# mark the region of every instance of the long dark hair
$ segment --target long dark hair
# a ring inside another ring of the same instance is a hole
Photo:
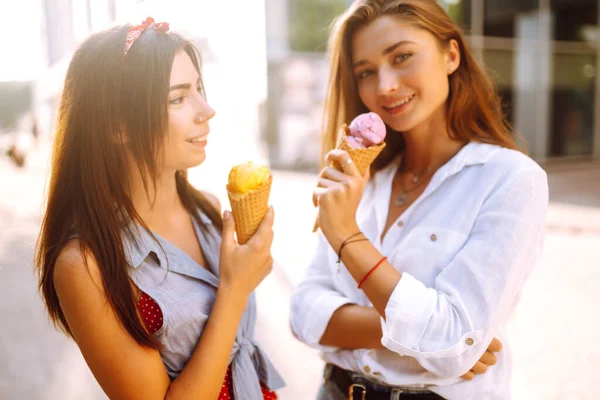
[[[471,51],[461,30],[434,0],[356,0],[347,11],[336,19],[333,25],[329,43],[329,48],[331,56],[329,81],[326,95],[323,126],[322,160],[326,153],[335,147],[340,127],[358,115],[368,111],[360,99],[352,66],[352,38],[357,30],[379,17],[386,15],[396,16],[418,28],[428,31],[436,37],[442,49],[447,47],[452,39],[457,41],[461,57],[459,68],[450,76],[450,93],[447,101],[448,119],[448,131],[454,139],[462,141],[476,141],[494,144],[507,148],[521,150],[522,145],[517,144],[514,133],[505,118],[501,106],[501,102],[494,85],[488,74],[479,66]],[[387,134],[386,139],[387,146],[371,166],[371,174],[383,168],[405,148],[402,136],[397,134]]]
[[[176,53],[182,49],[189,55],[200,75],[200,54],[194,43],[174,33],[160,33],[148,28],[131,48],[125,60],[123,53],[129,25],[117,27],[92,35],[77,49],[68,68],[60,105],[53,147],[47,205],[36,249],[35,266],[39,279],[39,288],[51,319],[55,325],[72,335],[59,303],[53,280],[53,276],[56,260],[70,238],[77,236],[84,261],[89,254],[97,263],[108,300],[125,329],[140,344],[157,348],[157,344],[147,331],[137,310],[135,297],[127,271],[127,262],[122,239],[124,234],[134,238],[130,222],[136,222],[148,229],[136,211],[128,194],[126,146],[128,146],[141,173],[146,190],[157,181],[160,166],[158,162],[168,128],[168,96],[172,64]],[[176,171],[177,190],[183,204],[200,226],[204,226],[197,212],[199,207],[219,229],[223,229],[220,214],[203,195],[189,184],[186,171]],[[127,144],[122,143],[121,132],[126,132]]]

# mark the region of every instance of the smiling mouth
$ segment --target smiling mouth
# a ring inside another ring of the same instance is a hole
[[[187,142],[192,143],[197,143],[206,142],[207,140],[207,135],[202,135],[204,136],[200,136],[190,139],[186,140]]]
[[[393,114],[395,114],[401,111],[403,111],[407,104],[409,104],[416,96],[416,94],[414,94],[408,97],[389,104],[382,107],[385,109],[385,110]]]

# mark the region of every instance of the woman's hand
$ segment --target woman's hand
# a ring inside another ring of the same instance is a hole
[[[486,351],[477,363],[473,366],[474,367],[460,378],[467,380],[472,380],[476,374],[482,374],[486,373],[489,367],[495,365],[497,361],[496,355],[494,353],[501,351],[502,347],[502,343],[498,339],[494,338]]]
[[[223,215],[223,232],[220,253],[220,287],[227,289],[233,294],[240,294],[245,300],[272,270],[271,246],[273,237],[274,210],[270,207],[254,236],[244,245],[238,245],[234,239],[235,226],[233,218],[229,211],[225,211]]]
[[[318,221],[323,233],[333,248],[337,249],[346,238],[359,231],[356,219],[356,212],[369,177],[367,172],[365,176],[361,176],[357,168],[346,151],[336,149],[329,152],[326,157],[326,163],[330,165],[341,165],[342,172],[330,166],[325,167],[321,172],[317,187],[313,192],[313,203],[319,206]]]

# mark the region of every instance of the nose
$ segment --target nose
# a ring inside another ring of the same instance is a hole
[[[395,92],[398,88],[399,84],[399,80],[397,75],[395,71],[385,67],[383,67],[379,72],[379,82],[378,91],[380,95],[384,95]]]
[[[198,122],[205,122],[213,118],[216,114],[215,110],[208,104],[206,100],[203,97],[198,100],[197,107],[197,115],[201,116],[201,120]]]

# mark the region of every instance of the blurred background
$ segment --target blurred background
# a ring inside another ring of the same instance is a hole
[[[328,71],[326,48],[329,23],[351,3],[344,0],[162,0],[23,0],[12,2],[0,1],[0,327],[0,399],[105,399],[75,344],[50,326],[38,293],[32,267],[33,250],[40,223],[54,122],[64,78],[73,50],[88,34],[116,23],[139,23],[149,15],[194,38],[203,53],[205,84],[209,102],[218,112],[213,122],[207,161],[189,173],[194,185],[217,194],[225,208],[228,204],[224,186],[230,166],[250,159],[270,164],[275,172],[271,200],[276,209],[275,270],[258,290],[259,316],[257,335],[289,384],[279,393],[282,400],[312,400],[321,379],[322,362],[316,352],[297,342],[288,330],[289,297],[309,261],[314,238],[311,232],[315,212],[310,201],[320,157],[319,138],[322,105]],[[548,172],[551,193],[545,250],[528,283],[509,331],[515,360],[513,394],[515,399],[600,399],[600,351],[597,344],[600,333],[599,301],[600,263],[600,82],[597,69],[600,46],[600,0],[442,0],[438,1],[465,30],[475,54],[492,75],[501,94],[508,119],[525,138],[532,157]]]

